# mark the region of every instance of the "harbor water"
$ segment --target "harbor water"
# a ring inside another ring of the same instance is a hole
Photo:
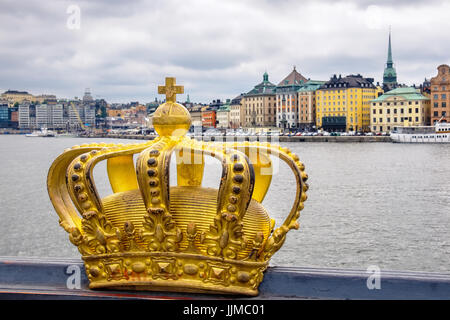
[[[308,199],[299,219],[300,229],[289,232],[284,247],[271,259],[271,265],[314,267],[331,267],[355,269],[365,269],[370,266],[377,266],[382,270],[407,270],[441,272],[450,272],[450,146],[443,144],[343,143],[287,143],[280,143],[295,152],[304,163],[309,177]],[[46,176],[51,163],[66,148],[84,143],[101,142],[136,143],[136,140],[65,138],[29,138],[19,135],[0,135],[0,256],[19,256],[80,258],[77,249],[69,242],[67,233],[58,225],[58,218],[49,199],[46,188]],[[295,194],[295,180],[287,165],[280,164],[263,204],[279,225],[290,210]],[[101,197],[112,193],[107,181],[106,164],[100,163],[93,172]],[[204,186],[218,187],[220,178],[219,164],[211,160],[205,175]],[[171,184],[176,184],[175,166],[172,162]]]

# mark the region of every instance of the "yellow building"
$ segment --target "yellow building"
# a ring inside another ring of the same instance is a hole
[[[431,106],[429,98],[420,93],[420,90],[412,87],[408,87],[404,88],[398,88],[390,91],[371,101],[371,130],[374,132],[389,132],[396,126],[423,126],[430,125],[430,110]]]
[[[334,75],[330,80],[320,87],[316,92],[316,127],[330,132],[337,131],[341,132],[346,131],[370,131],[370,101],[376,98],[379,90],[373,84],[373,78],[365,78],[359,75],[350,75],[343,77]]]
[[[30,102],[34,101],[34,96],[31,94],[25,91],[8,90],[3,93],[0,97],[2,100],[6,100],[10,106],[14,105],[17,101],[17,103],[21,103],[26,100]]]

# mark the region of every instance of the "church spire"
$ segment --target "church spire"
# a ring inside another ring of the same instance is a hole
[[[396,71],[394,67],[394,63],[392,57],[391,33],[391,29],[389,27],[389,32],[388,51],[388,55],[386,64],[383,75],[383,86],[385,90],[390,90],[396,87],[397,87],[397,76]]]
[[[392,68],[393,64],[392,54],[391,39],[391,28],[389,31],[389,36],[388,51],[387,66],[388,68]]]

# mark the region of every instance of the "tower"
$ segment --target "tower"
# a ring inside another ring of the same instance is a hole
[[[397,87],[397,76],[395,68],[393,66],[392,52],[391,41],[391,31],[389,31],[388,53],[387,61],[386,64],[383,75],[383,87],[384,91],[388,91],[393,89]]]

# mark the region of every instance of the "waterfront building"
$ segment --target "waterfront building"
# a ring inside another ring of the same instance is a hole
[[[270,82],[266,71],[263,75],[263,81],[255,86],[252,90],[245,94],[242,99],[245,112],[245,118],[244,127],[272,127],[276,125],[276,86]]]
[[[33,101],[40,104],[55,104],[57,103],[57,99],[55,95],[43,94],[41,94],[33,97]]]
[[[9,107],[7,102],[1,102],[0,105],[0,128],[8,128],[9,126]]]
[[[394,66],[392,55],[391,38],[391,32],[389,32],[388,51],[387,60],[384,71],[383,76],[383,89],[385,92],[393,89],[397,87],[398,86],[397,79],[397,75],[396,70]]]
[[[244,94],[242,94],[238,96],[231,100],[230,107],[230,127],[234,129],[239,128],[240,128],[244,125],[245,121],[245,112],[243,102],[243,98]]]
[[[216,110],[208,106],[204,106],[206,107],[203,107],[201,112],[202,116],[202,126],[208,128],[215,128],[216,126]]]
[[[93,127],[95,126],[96,115],[95,108],[95,104],[86,104],[88,105],[83,104],[78,101],[72,101],[72,106],[69,105],[69,123],[71,127],[78,128],[82,126]]]
[[[202,108],[205,106],[199,105],[194,105],[194,106],[189,109],[189,110],[191,117],[191,126],[193,126],[195,128],[200,128],[202,125]]]
[[[34,101],[34,96],[26,91],[8,90],[7,89],[0,97],[3,101],[4,100],[8,101],[9,105],[12,106],[16,103],[21,103],[25,101],[29,101],[30,102]]]
[[[420,90],[413,87],[402,87],[390,91],[371,101],[371,131],[378,133],[389,132],[396,126],[425,126],[430,124],[430,99],[421,93]]]
[[[50,128],[54,129],[59,128],[63,128],[65,124],[63,117],[63,106],[60,104],[55,105],[47,104],[40,104],[36,106],[36,126],[39,128]]]
[[[18,116],[19,128],[22,129],[27,129],[31,128],[30,113],[30,103],[23,103],[19,104],[18,112]]]
[[[298,128],[299,118],[297,92],[308,80],[296,70],[295,65],[290,74],[283,79],[276,87],[276,126],[280,128],[289,129]]]
[[[18,128],[18,107],[10,107],[9,109],[8,107],[9,115],[9,128]]]
[[[297,96],[298,104],[298,128],[302,130],[311,130],[315,128],[316,114],[316,91],[326,82],[324,81],[309,80],[297,91],[298,97]]]
[[[230,99],[227,99],[225,103],[220,107],[217,109],[216,116],[217,124],[217,128],[224,128],[222,129],[230,128],[230,103],[231,103]]]
[[[331,79],[321,86],[316,92],[316,123],[317,127],[329,131],[370,131],[370,101],[376,98],[378,90],[373,83],[374,78],[365,78],[359,75],[350,75],[343,77],[334,75]]]
[[[431,78],[430,92],[431,102],[431,123],[433,124],[440,120],[443,122],[450,122],[450,67],[446,64],[442,64],[438,68],[438,73],[436,77]]]

